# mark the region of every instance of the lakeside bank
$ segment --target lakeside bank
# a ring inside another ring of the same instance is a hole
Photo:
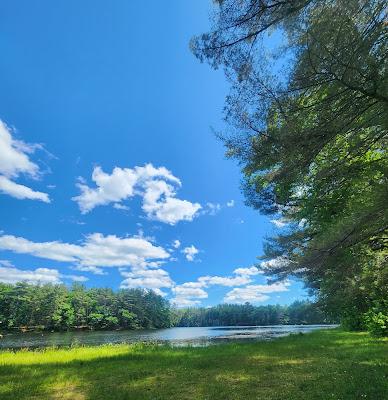
[[[203,348],[158,346],[138,344],[130,345],[109,345],[93,347],[79,347],[67,349],[48,349],[33,351],[0,352],[0,399],[5,400],[48,399],[82,399],[105,400],[129,399],[264,399],[269,400],[296,399],[369,399],[376,400],[388,398],[388,339],[374,339],[368,333],[351,333],[335,329],[285,337],[269,342],[233,343]]]

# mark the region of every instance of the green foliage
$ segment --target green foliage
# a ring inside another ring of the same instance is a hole
[[[152,328],[163,328],[171,326],[169,303],[160,296],[151,291],[147,291],[139,289],[122,290],[115,292],[106,288],[97,288],[87,289],[81,285],[75,284],[70,289],[63,285],[32,285],[25,283],[19,283],[15,285],[4,284],[0,283],[0,330],[10,330],[15,329],[28,330],[33,329],[56,330],[81,329],[113,329],[122,328],[129,329]]]
[[[166,328],[172,326],[264,325],[291,324],[315,324],[336,322],[335,318],[327,317],[314,303],[297,301],[289,306],[270,305],[257,307],[247,303],[243,305],[233,304],[224,304],[209,308],[170,309],[169,302],[153,292],[140,289],[120,290],[116,293],[107,288],[96,288],[86,289],[83,285],[75,284],[70,288],[63,285],[34,285],[23,283],[12,285],[0,283],[0,330],[52,330],[57,331],[73,329],[141,329]]]
[[[387,155],[388,123],[388,86],[386,2],[381,0],[289,1],[241,1],[225,0],[218,6],[212,31],[194,40],[192,45],[195,55],[215,66],[223,65],[232,83],[232,90],[227,99],[226,118],[231,124],[232,133],[222,135],[229,156],[238,159],[243,169],[245,194],[248,204],[264,213],[282,216],[289,226],[266,242],[264,260],[277,259],[268,266],[268,272],[281,279],[291,275],[302,278],[316,295],[327,312],[340,316],[346,326],[355,330],[373,326],[363,317],[375,304],[385,298],[388,291],[388,254],[387,249],[388,227],[388,159]],[[272,55],[262,43],[271,28],[283,37],[283,59]]]
[[[375,304],[375,306],[366,312],[364,316],[364,322],[368,330],[372,335],[377,336],[388,336],[388,301],[386,300],[379,303]]]
[[[313,303],[306,301],[297,301],[288,306],[273,305],[261,306],[254,306],[248,303],[242,305],[234,304],[223,304],[208,308],[195,308],[177,309],[173,311],[173,316],[174,326],[249,326],[260,325],[299,324],[316,324],[335,323],[336,321],[328,317]]]
[[[104,400],[130,399],[135,400],[155,399],[162,400],[202,400],[209,399],[236,400],[264,399],[269,400],[322,400],[335,399],[348,400],[363,399],[380,400],[388,398],[388,382],[386,378],[388,370],[387,340],[375,339],[364,333],[352,333],[335,330],[326,330],[304,335],[295,335],[271,341],[226,344],[207,347],[181,347],[134,345],[113,345],[93,347],[78,347],[67,349],[48,349],[37,351],[0,352],[0,391],[2,400],[60,399],[65,400],[83,399]]]

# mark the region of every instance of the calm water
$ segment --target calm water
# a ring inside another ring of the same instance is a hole
[[[189,327],[154,330],[122,331],[97,331],[75,332],[43,333],[28,333],[6,334],[0,340],[0,348],[13,348],[61,346],[82,345],[97,345],[111,343],[123,343],[146,342],[168,343],[175,346],[190,345],[201,346],[231,341],[266,340],[288,335],[292,333],[306,333],[318,329],[329,329],[335,327],[335,325],[284,325],[282,326],[263,326],[241,327]]]

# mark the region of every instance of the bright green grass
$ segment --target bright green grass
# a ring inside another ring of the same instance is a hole
[[[363,333],[347,333],[336,329],[288,337],[269,342],[230,344],[200,348],[175,348],[140,345],[119,345],[65,349],[49,349],[41,351],[0,352],[0,400],[35,399],[89,399],[93,400],[178,399],[239,399],[290,400],[345,399],[354,400],[359,399],[388,400],[388,340],[374,339]]]

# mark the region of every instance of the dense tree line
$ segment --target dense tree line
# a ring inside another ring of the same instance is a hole
[[[288,306],[274,305],[254,306],[249,303],[242,304],[223,304],[208,308],[190,308],[174,310],[172,318],[174,325],[179,327],[218,326],[242,326],[265,325],[298,324],[323,324],[337,322],[329,318],[313,303],[306,301],[297,301]]]
[[[0,330],[26,330],[33,329],[56,330],[81,329],[113,329],[120,328],[129,329],[152,328],[162,328],[171,326],[169,302],[153,292],[140,289],[126,289],[115,292],[107,288],[96,288],[86,289],[83,285],[76,284],[69,288],[64,285],[33,285],[26,283],[20,283],[13,285],[0,283]]]
[[[217,0],[211,31],[193,39],[192,48],[196,56],[216,67],[223,66],[233,86],[224,110],[230,129],[220,135],[226,144],[228,155],[242,163],[243,185],[248,204],[266,214],[281,218],[286,227],[269,239],[265,247],[264,266],[275,278],[282,279],[290,275],[302,278],[327,310],[340,317],[345,326],[355,329],[368,329],[377,334],[388,334],[388,178],[387,135],[388,129],[388,30],[386,0]],[[280,37],[283,45],[274,50],[268,46],[268,35],[274,32]]]
[[[289,306],[272,305],[262,306],[254,306],[248,303],[243,305],[233,304],[224,304],[209,308],[197,308],[175,309],[171,308],[169,302],[162,297],[149,290],[137,289],[124,289],[116,292],[108,288],[86,288],[78,283],[72,286],[47,284],[43,285],[34,285],[26,283],[8,284],[0,283],[0,330],[9,331],[47,330],[54,331],[81,329],[141,329],[164,328],[175,326],[265,325],[288,324],[316,324],[333,322],[313,303],[306,301],[295,302]]]

